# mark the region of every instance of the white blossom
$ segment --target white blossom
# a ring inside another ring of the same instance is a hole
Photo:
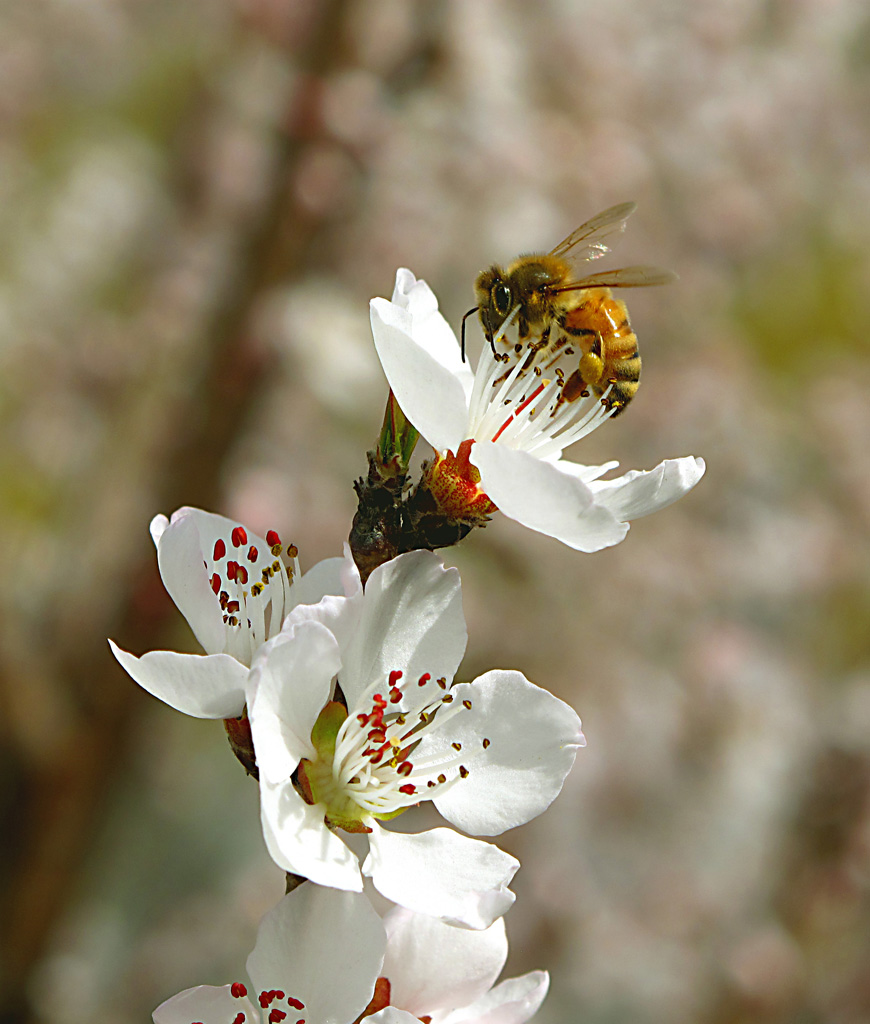
[[[364,874],[394,903],[471,928],[484,928],[510,907],[514,897],[507,886],[519,863],[495,846],[441,827],[413,835],[389,830],[381,825],[415,804],[430,800],[449,822],[473,836],[496,836],[537,816],[555,799],[584,739],[575,711],[516,671],[492,670],[469,682],[453,682],[467,641],[458,574],[431,552],[404,553],[373,571],[363,592],[357,581],[343,597],[327,596],[317,605],[300,606],[288,616],[282,634],[265,646],[252,667],[255,694],[249,712],[260,777],[262,821],[268,847],[279,866],[323,884],[360,891]],[[339,835],[340,831],[365,834],[370,848],[361,870],[356,855]],[[343,701],[334,700],[336,683]]]
[[[283,898],[261,921],[255,946],[246,963],[250,986],[241,979],[225,986],[200,986],[186,990],[162,1003],[152,1014],[155,1024],[281,1024],[282,1020],[290,1024],[352,1024],[368,1007],[382,968],[386,944],[384,924],[364,896],[305,883]]]
[[[255,654],[270,637],[277,635],[288,612],[299,603],[319,600],[325,593],[342,591],[340,573],[345,560],[338,558],[322,561],[300,579],[296,546],[285,547],[274,530],[261,538],[231,519],[186,506],[176,511],[170,519],[160,514],[151,521],[150,531],[156,547],[160,575],[169,594],[186,619],[206,655],[153,650],[138,658],[109,641],[115,657],[138,684],[177,710],[199,718],[238,718],[244,711],[250,664]]]
[[[521,358],[509,372],[484,349],[474,374],[461,358],[459,342],[439,311],[435,295],[407,269],[398,270],[392,301],[376,298],[371,302],[371,321],[375,345],[390,386],[406,416],[438,454],[427,479],[443,510],[457,518],[484,519],[496,509],[526,526],[553,537],[578,550],[591,552],[620,542],[629,529],[629,521],[666,507],[691,489],[705,472],[704,460],[692,456],[662,462],[651,471],[632,471],[612,479],[602,479],[617,463],[589,467],[562,459],[563,450],[602,424],[612,414],[594,395],[574,402],[560,402],[560,379],[544,380],[524,372]]]

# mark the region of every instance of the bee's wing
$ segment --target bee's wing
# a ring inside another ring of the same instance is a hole
[[[596,259],[610,251],[611,246],[605,244],[605,240],[615,234],[621,234],[625,229],[625,222],[636,209],[636,202],[626,202],[607,209],[583,224],[576,229],[553,249],[550,254],[562,258],[570,256],[572,261],[580,261]]]
[[[596,273],[573,281],[556,290],[562,292],[598,287],[637,287],[669,284],[677,280],[678,276],[672,271],[659,267],[644,265],[640,265]]]

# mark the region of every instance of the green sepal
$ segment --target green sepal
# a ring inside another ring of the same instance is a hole
[[[419,438],[419,433],[408,421],[391,391],[390,391],[385,412],[384,420],[378,442],[377,452],[379,463],[384,470],[391,466],[398,472],[403,473],[407,471],[412,454]]]
[[[325,819],[328,826],[334,829],[339,828],[350,833],[372,833],[372,828],[366,825],[359,819],[349,818],[328,814]]]
[[[337,734],[341,726],[347,717],[348,713],[344,705],[336,701],[330,701],[323,707],[312,729],[311,736],[311,741],[318,754],[318,760],[331,761],[335,754]]]
[[[374,813],[370,816],[380,821],[388,821],[395,818],[405,812],[409,807],[401,807],[394,811],[387,813]],[[417,805],[408,805],[412,807]]]

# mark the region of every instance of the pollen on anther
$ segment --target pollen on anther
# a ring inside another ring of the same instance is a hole
[[[461,743],[457,741],[458,742],[454,742],[450,745],[457,751],[461,751],[462,747]]]
[[[446,777],[443,773],[438,775],[437,779],[439,783],[444,784],[446,781]]]
[[[294,545],[291,544],[287,549],[287,554],[289,558],[294,559],[298,556],[298,548]]]
[[[462,703],[464,708],[468,710],[472,710],[472,703],[470,699],[465,699]]]
[[[446,677],[442,677],[437,679],[437,683],[440,688],[445,689],[447,688],[447,682]]]
[[[464,766],[460,765],[459,769],[459,773],[462,779],[467,778],[469,774],[469,770]]]
[[[214,561],[219,561],[226,555],[226,546],[223,539],[219,538],[215,543],[213,551],[213,557]]]
[[[445,694],[442,699],[442,703],[451,703],[454,698],[452,694]]]
[[[487,749],[491,744],[491,741],[487,738],[483,738],[482,743],[483,749]]]

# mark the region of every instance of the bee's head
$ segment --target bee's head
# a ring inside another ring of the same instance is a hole
[[[487,338],[491,339],[515,304],[515,299],[509,281],[500,267],[494,265],[479,275],[475,283],[475,289],[481,322]]]

